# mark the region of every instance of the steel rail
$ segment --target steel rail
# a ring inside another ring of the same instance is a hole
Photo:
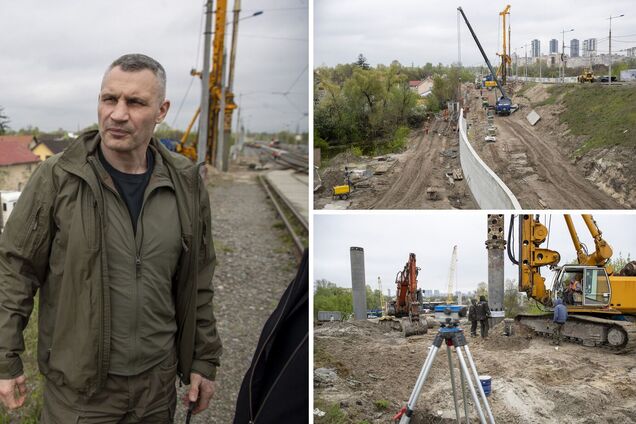
[[[263,187],[266,193],[271,200],[277,212],[284,224],[293,241],[297,251],[297,256],[302,257],[305,247],[297,234],[288,218],[285,215],[280,203],[276,198],[282,199],[285,205],[298,220],[299,215],[298,213],[283,196],[281,196],[267,180],[261,175],[259,175],[259,181]],[[308,231],[308,227],[304,219],[299,219],[299,221],[305,230]]]

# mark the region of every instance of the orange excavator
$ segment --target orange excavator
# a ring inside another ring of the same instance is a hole
[[[381,322],[390,324],[392,328],[402,331],[406,337],[427,333],[427,325],[426,320],[420,317],[421,297],[421,291],[417,287],[417,277],[420,269],[416,264],[416,254],[410,253],[409,258],[402,271],[399,271],[396,276],[396,298],[388,303],[387,308],[388,316],[384,318]]]

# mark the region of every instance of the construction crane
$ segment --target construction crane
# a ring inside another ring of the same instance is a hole
[[[449,274],[448,289],[448,294],[446,302],[448,304],[452,304],[453,302],[452,296],[453,288],[456,284],[456,279],[457,257],[457,248],[456,244],[453,248],[451,259]]]
[[[595,250],[591,254],[580,240],[570,216],[563,215],[576,252],[578,263],[558,266],[561,256],[559,252],[540,246],[548,239],[549,229],[534,215],[519,215],[518,233],[518,257],[513,256],[512,240],[515,216],[511,216],[508,238],[508,257],[519,269],[519,289],[548,309],[544,314],[531,315],[519,314],[516,320],[528,326],[538,333],[551,334],[553,325],[551,309],[558,299],[564,298],[568,311],[568,319],[561,333],[570,340],[579,342],[585,345],[610,347],[620,352],[633,351],[636,347],[636,283],[635,262],[630,262],[617,274],[609,263],[613,250],[604,238],[592,216],[583,214],[582,217],[594,241]],[[549,266],[555,273],[551,287],[546,288],[545,279],[540,273],[540,267]],[[581,291],[571,288],[570,282],[579,282]]]
[[[498,115],[510,115],[512,103],[510,98],[506,94],[505,90],[500,82],[497,78],[496,73],[493,68],[478,39],[462,8],[458,7],[457,9],[461,14],[477,45],[488,67],[491,74],[491,78],[495,80],[497,86],[501,93],[501,97],[496,101],[495,110]]]
[[[502,17],[503,23],[502,29],[503,37],[503,42],[502,53],[497,53],[497,55],[501,57],[501,64],[497,72],[497,75],[501,75],[502,82],[505,86],[507,79],[508,68],[512,62],[510,52],[510,23],[508,29],[508,44],[506,38],[506,15],[510,15],[510,5],[507,5],[505,9],[498,14]]]

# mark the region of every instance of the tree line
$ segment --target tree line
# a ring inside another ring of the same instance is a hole
[[[389,66],[382,65],[372,68],[361,53],[356,62],[328,67],[317,68],[314,72],[314,131],[315,147],[320,147],[324,156],[329,156],[332,150],[337,152],[353,147],[364,154],[379,154],[399,150],[405,146],[409,128],[421,127],[428,114],[436,112],[443,108],[447,100],[455,98],[460,78],[464,81],[471,81],[475,78],[473,73],[465,69],[461,71],[455,67],[433,66],[430,62],[421,67],[407,67],[394,60]],[[417,92],[409,88],[409,81],[426,79],[433,78],[432,94],[422,100]]]

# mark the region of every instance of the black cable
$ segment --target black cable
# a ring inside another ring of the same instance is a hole
[[[513,233],[514,224],[515,216],[514,214],[511,214],[509,228],[508,236],[507,251],[508,257],[511,261],[513,264],[518,265],[519,263],[514,256],[511,246],[512,245],[514,240]]]

